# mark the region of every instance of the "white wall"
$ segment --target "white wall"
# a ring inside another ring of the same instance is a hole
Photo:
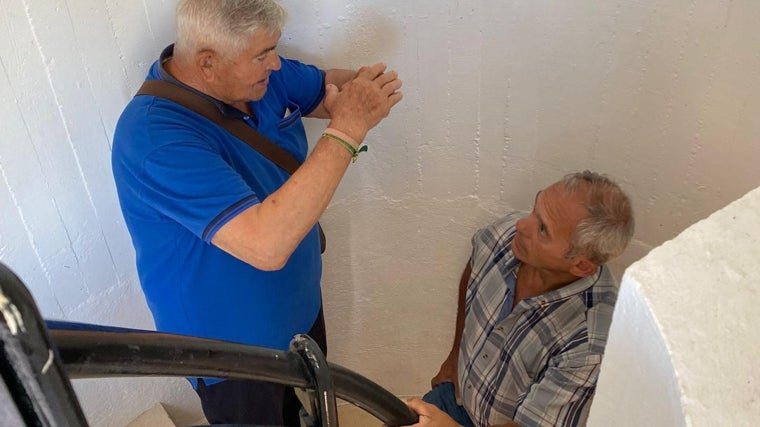
[[[320,1],[282,0],[291,13],[279,53],[323,66],[354,67],[382,60],[401,73],[406,98],[367,140],[371,147],[349,171],[323,221],[328,237],[324,282],[331,360],[360,372],[401,395],[423,393],[451,344],[457,280],[468,256],[469,236],[478,228],[509,209],[528,209],[536,191],[569,171],[587,167],[615,175],[634,198],[639,229],[632,247],[613,267],[620,274],[626,266],[683,229],[759,185],[760,107],[759,3],[750,1],[674,2],[654,0],[631,2],[471,0],[326,0]],[[132,250],[117,204],[110,169],[110,140],[117,117],[162,47],[172,41],[174,1],[0,0],[0,118],[3,130],[0,142],[0,257],[28,283],[45,316],[136,327],[151,327],[136,278]],[[170,401],[189,417],[193,403],[182,381],[101,381],[76,383],[94,425],[120,425],[159,398]],[[309,133],[315,138],[325,123],[309,123]]]
[[[110,170],[110,139],[120,111],[145,74],[148,64],[173,33],[173,2],[108,2],[31,0],[0,0],[0,119],[3,125],[0,140],[0,258],[26,282],[45,317],[151,329],[153,325],[136,277],[133,250],[121,216]],[[161,399],[177,409],[178,421],[197,419],[196,403],[184,379],[109,380],[78,381],[74,383],[91,422],[94,426],[120,426]]]
[[[760,267],[756,261],[760,244],[760,187],[740,199],[689,228],[674,239],[653,250],[625,271],[610,331],[610,337],[603,362],[596,396],[589,419],[589,426],[649,426],[656,427],[695,426],[754,426],[760,418],[760,372],[757,356],[760,345],[760,312],[757,308],[760,301]]]

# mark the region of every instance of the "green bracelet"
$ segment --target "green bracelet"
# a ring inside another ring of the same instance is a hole
[[[360,153],[368,150],[368,146],[364,145],[356,149],[349,143],[343,139],[337,136],[327,132],[322,133],[322,137],[326,137],[333,140],[337,141],[347,149],[351,155],[352,163],[356,161]]]

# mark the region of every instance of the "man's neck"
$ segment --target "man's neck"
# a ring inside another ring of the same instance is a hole
[[[544,294],[561,288],[579,279],[580,278],[567,272],[554,271],[543,269],[539,269],[527,264],[521,264],[519,268],[515,285],[515,296],[513,306],[516,306],[520,300],[529,298]]]
[[[194,73],[190,71],[189,67],[184,67],[180,65],[180,62],[173,57],[170,57],[162,63],[163,69],[173,77],[182,83],[187,85],[203,93],[207,93],[202,80]]]

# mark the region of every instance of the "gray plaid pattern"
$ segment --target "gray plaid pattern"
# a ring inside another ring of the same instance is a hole
[[[523,300],[503,319],[498,318],[503,305],[514,293],[514,280],[506,280],[520,263],[512,256],[511,243],[520,214],[510,214],[473,235],[472,270],[465,301],[465,325],[460,350],[458,371],[463,404],[476,426],[499,424],[510,418],[524,427],[539,426],[584,426],[593,396],[617,293],[617,286],[607,266],[601,266],[594,275],[576,281],[558,290]]]

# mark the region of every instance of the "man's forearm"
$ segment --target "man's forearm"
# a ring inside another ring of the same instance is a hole
[[[290,179],[279,189],[260,203],[249,208],[231,220],[218,231],[212,242],[217,246],[239,259],[265,271],[277,270],[282,268],[305,235],[310,231],[331,199],[350,161],[350,156],[346,149],[335,142],[323,137],[316,145],[312,153]]]
[[[339,91],[334,87],[329,87],[323,103],[331,117],[329,127],[347,139],[322,137],[306,160],[298,169],[278,190],[233,218],[218,230],[212,241],[218,247],[257,268],[270,271],[282,268],[305,235],[312,229],[332,197],[352,157],[368,132],[382,120],[402,97],[400,92],[401,82],[394,72],[386,73],[383,63],[361,68],[358,75]]]
[[[341,89],[343,85],[354,78],[357,74],[357,70],[343,69],[330,69],[325,71],[325,84],[332,84],[338,87],[338,89]]]
[[[448,355],[442,364],[438,372],[431,380],[431,386],[434,387],[439,384],[445,382],[453,382],[455,389],[455,396],[459,404],[460,394],[458,380],[458,363],[459,351],[464,325],[464,314],[465,298],[470,275],[471,271],[470,262],[468,262],[464,270],[460,279],[457,302],[457,312],[455,326],[455,333],[451,349]]]
[[[325,71],[325,87],[329,84],[335,85],[338,89],[342,88],[344,84],[356,77],[358,71],[345,69],[330,69]],[[326,119],[330,118],[330,114],[324,106],[324,103],[320,103],[320,105],[311,112],[307,117],[316,118],[321,118]]]
[[[471,276],[471,261],[468,261],[461,276],[458,293],[457,306],[457,314],[455,326],[455,332],[454,341],[452,347],[452,351],[458,351],[461,342],[464,325],[465,316],[464,312],[465,306],[465,299],[470,276]]]

